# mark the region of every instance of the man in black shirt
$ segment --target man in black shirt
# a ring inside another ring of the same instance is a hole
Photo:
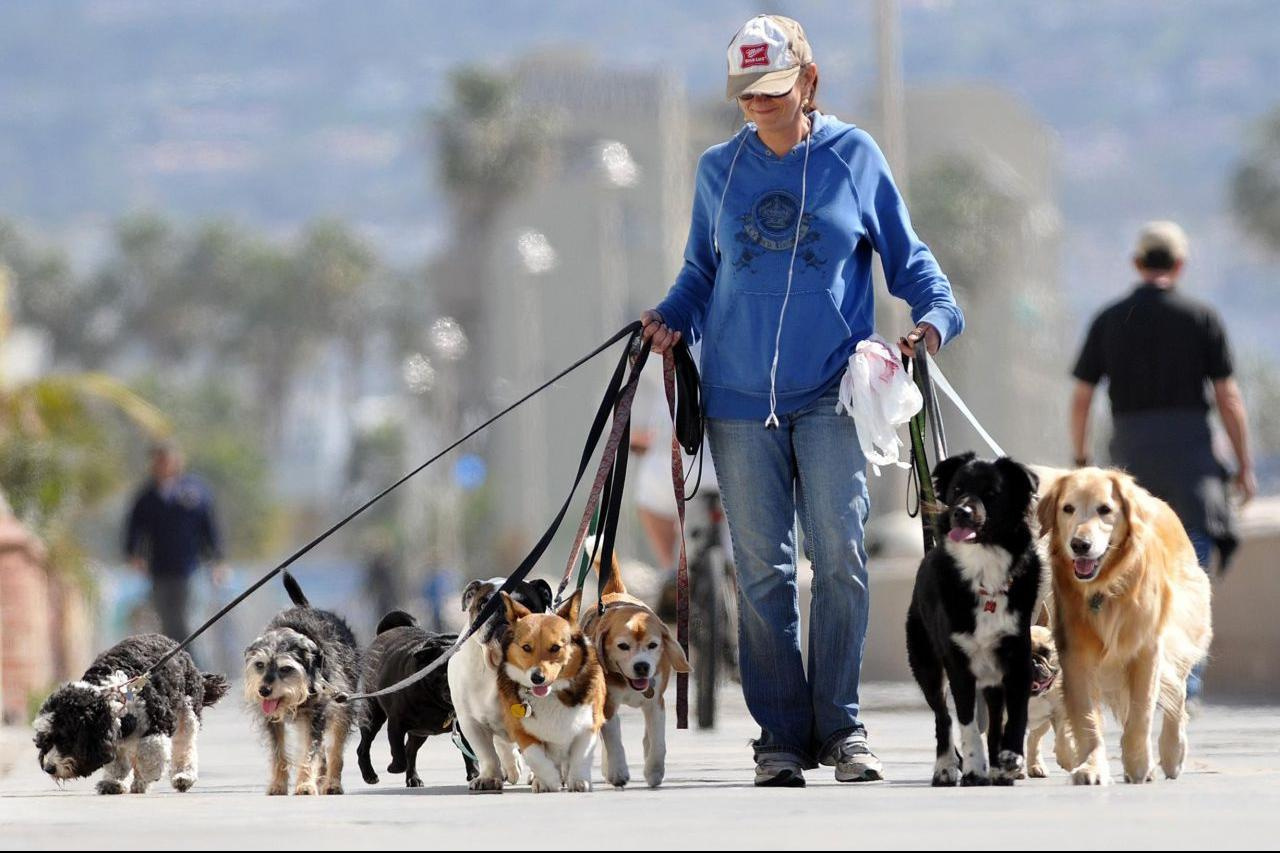
[[[1096,385],[1106,376],[1113,418],[1112,463],[1131,472],[1145,488],[1168,502],[1182,520],[1203,568],[1209,568],[1213,546],[1217,546],[1223,566],[1235,545],[1227,493],[1228,472],[1213,453],[1208,417],[1207,383],[1212,385],[1214,399],[1238,463],[1234,479],[1243,502],[1251,499],[1257,488],[1248,446],[1246,410],[1233,371],[1229,345],[1219,317],[1211,307],[1190,298],[1176,288],[1187,257],[1187,239],[1182,229],[1173,222],[1152,222],[1142,229],[1133,259],[1141,281],[1129,295],[1105,308],[1093,321],[1073,372],[1076,381],[1071,410],[1071,429],[1076,465],[1088,465],[1088,417]],[[1188,695],[1198,692],[1198,679],[1193,675]]]
[[[221,540],[215,517],[211,493],[202,479],[184,472],[182,454],[175,445],[164,443],[153,447],[151,457],[151,477],[138,493],[126,524],[124,550],[133,568],[149,573],[152,585],[152,601],[166,635],[180,641],[188,635],[188,615],[191,578],[205,556],[215,562],[214,578],[217,583],[223,574]]]

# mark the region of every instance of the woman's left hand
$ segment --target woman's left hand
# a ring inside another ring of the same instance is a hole
[[[899,338],[898,345],[902,354],[914,358],[916,344],[922,337],[925,341],[928,353],[935,356],[941,347],[940,333],[932,324],[923,322],[915,327],[912,331],[905,336]]]

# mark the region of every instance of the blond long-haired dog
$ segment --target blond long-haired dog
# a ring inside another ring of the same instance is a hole
[[[1169,506],[1142,488],[1122,471],[1086,468],[1062,475],[1042,496],[1038,509],[1042,532],[1048,536],[1053,581],[1055,633],[1062,670],[1065,703],[1077,749],[1073,781],[1077,784],[1109,784],[1110,776],[1103,739],[1100,699],[1112,708],[1122,725],[1122,761],[1126,782],[1150,782],[1154,774],[1150,738],[1155,708],[1163,710],[1163,726],[1159,740],[1159,761],[1167,778],[1177,778],[1186,759],[1186,680],[1193,666],[1206,656],[1211,640],[1210,586],[1182,524]]]

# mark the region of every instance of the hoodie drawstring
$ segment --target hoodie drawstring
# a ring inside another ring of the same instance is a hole
[[[767,429],[778,429],[779,421],[776,411],[776,376],[780,352],[780,344],[783,322],[792,287],[795,260],[802,229],[807,190],[807,167],[813,130],[811,119],[809,130],[806,136],[804,161],[802,171],[802,184],[799,210],[797,216],[796,229],[788,271],[786,290],[780,312],[775,341],[775,348],[770,371],[770,413],[764,424]]]

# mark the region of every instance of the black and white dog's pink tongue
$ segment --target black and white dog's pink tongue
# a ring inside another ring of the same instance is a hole
[[[536,696],[543,697],[547,695],[549,691],[549,685],[539,685],[531,688],[531,692]]]
[[[277,697],[276,699],[264,699],[261,704],[264,715],[271,715],[275,713],[281,702]]]
[[[975,540],[977,535],[976,530],[967,528],[953,527],[948,533],[949,540],[953,542],[967,542]]]
[[[632,688],[637,691],[644,691],[648,689],[650,684],[650,679],[646,678],[642,679],[638,678],[629,679],[629,683]]]

